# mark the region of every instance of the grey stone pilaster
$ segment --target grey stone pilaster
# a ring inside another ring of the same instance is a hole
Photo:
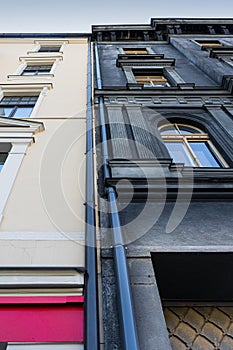
[[[155,149],[154,144],[154,135],[152,135],[150,131],[149,133],[148,127],[144,118],[141,110],[139,106],[128,106],[127,111],[131,127],[133,133],[134,139],[136,142],[136,146],[139,158],[142,159],[149,159],[154,158]]]
[[[119,158],[130,159],[132,158],[132,154],[128,137],[124,118],[122,110],[122,108],[118,106],[108,106],[107,109],[111,139],[112,151],[112,157],[115,158]]]
[[[224,105],[223,108],[233,119],[233,105]]]
[[[124,49],[121,47],[118,48],[119,54],[124,54]]]
[[[175,70],[173,67],[165,67],[164,70],[164,74],[166,78],[167,78],[169,82],[170,81],[172,85],[175,85],[185,83],[185,82]]]
[[[128,264],[132,291],[136,317],[136,321],[140,346],[140,350],[171,350],[171,346],[169,341],[168,334],[164,317],[160,298],[157,286],[151,259],[138,258],[136,259],[128,259]]]
[[[147,50],[148,54],[155,54],[154,50],[150,47],[147,47]]]
[[[204,105],[205,108],[211,115],[215,120],[219,127],[220,128],[230,136],[233,138],[232,120],[230,116],[223,110],[221,105],[217,106],[208,105]]]
[[[131,67],[124,67],[124,69],[123,67],[124,71],[127,81],[128,84],[135,84],[136,82],[133,72]]]

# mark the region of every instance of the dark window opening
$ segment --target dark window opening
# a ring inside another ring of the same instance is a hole
[[[188,253],[181,252],[177,253],[152,253],[152,260],[160,294],[162,300],[174,300],[179,301],[190,300],[223,301],[233,301],[233,253],[198,253],[194,252]]]
[[[171,344],[172,350],[201,349],[211,349],[216,350],[233,349],[233,336],[232,332],[233,326],[233,253],[201,253],[191,252],[187,253],[181,252],[179,253],[152,253],[152,260],[158,287],[163,306],[164,315]]]
[[[60,44],[59,46],[41,46],[38,52],[59,52],[61,48]]]
[[[4,153],[0,152],[0,171],[1,171],[7,158],[8,154],[9,153]]]
[[[1,171],[5,163],[9,153],[12,147],[13,146],[9,143],[0,143],[0,171]]]
[[[47,64],[49,65],[28,65],[24,70],[21,75],[28,76],[41,75],[45,74],[49,74],[51,70],[52,66],[52,64]]]

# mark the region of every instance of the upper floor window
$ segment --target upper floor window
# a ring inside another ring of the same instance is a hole
[[[125,48],[123,49],[125,54],[128,55],[144,55],[148,54],[147,50],[144,48]]]
[[[200,45],[201,45],[202,48],[207,49],[211,49],[213,47],[219,47],[224,46],[220,41],[216,40],[194,40]]]
[[[28,65],[23,71],[21,75],[28,76],[33,76],[38,75],[49,74],[51,70],[52,66],[52,64],[48,64],[46,65]]]
[[[210,56],[208,57],[215,58],[216,58],[226,63],[232,67],[233,65],[233,47],[225,45],[226,46],[215,47],[211,47],[210,52]]]
[[[61,45],[50,45],[52,46],[46,45],[41,45],[38,51],[39,52],[59,52],[61,48]]]
[[[146,87],[159,87],[157,88],[164,87],[169,87],[170,85],[167,79],[162,72],[154,73],[147,75],[144,73],[141,74],[137,72],[134,73],[134,74],[136,82],[139,84],[143,84],[145,88]]]
[[[0,152],[0,171],[1,171],[8,155],[8,153],[4,153]]]
[[[28,118],[30,115],[35,105],[38,98],[37,94],[36,96],[4,96],[0,103],[0,116],[4,117],[15,118]]]
[[[172,159],[174,163],[182,163],[186,166],[197,167],[214,167],[218,168],[223,167],[228,167],[224,160],[211,142],[207,134],[201,130],[195,127],[187,125],[181,124],[167,124],[160,127],[160,132],[161,136]]]

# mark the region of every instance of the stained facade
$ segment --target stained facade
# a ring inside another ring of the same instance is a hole
[[[232,233],[232,152],[233,108],[232,89],[233,69],[232,65],[233,23],[231,19],[202,20],[192,19],[155,19],[149,25],[129,26],[93,26],[93,33],[95,60],[95,100],[100,128],[97,124],[97,136],[99,173],[102,281],[103,297],[103,324],[105,349],[119,349],[128,348],[126,329],[130,322],[136,324],[135,349],[229,349],[233,348],[232,325],[232,294],[231,273],[233,238]],[[121,280],[116,252],[118,246],[125,246],[125,263],[128,269],[129,289],[134,316],[129,322],[122,317],[123,300],[119,288]],[[113,213],[111,200],[108,195],[109,188],[114,191],[119,220],[118,226]]]

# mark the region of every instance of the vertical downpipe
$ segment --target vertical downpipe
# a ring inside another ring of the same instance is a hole
[[[95,193],[94,178],[95,174],[94,169],[93,142],[93,123],[92,100],[92,74],[91,51],[91,39],[89,36],[88,41],[88,51],[87,94],[87,113],[86,136],[86,208],[85,216],[86,220],[85,229],[86,244],[85,249],[85,263],[86,269],[85,292],[85,350],[99,350],[99,331],[98,308],[97,270],[97,259],[96,236],[95,198]]]
[[[118,211],[116,193],[113,187],[110,186],[106,189],[110,206],[111,218],[111,228],[113,235],[112,239],[113,245],[113,253],[117,286],[118,305],[120,320],[122,350],[139,350],[139,345],[133,307],[132,296],[127,265],[124,243]],[[110,177],[110,173],[108,165],[108,158],[107,135],[105,121],[103,97],[99,97],[99,101],[100,119],[101,129],[102,145],[104,177],[105,179]],[[96,42],[95,47],[95,56],[97,83],[97,88],[101,90],[102,86],[98,50],[98,45]]]

